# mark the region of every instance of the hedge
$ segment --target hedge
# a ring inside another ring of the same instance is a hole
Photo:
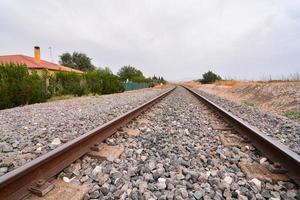
[[[9,108],[21,105],[36,103],[41,102],[45,102],[48,97],[47,92],[46,83],[43,79],[43,77],[38,76],[34,70],[30,75],[25,65],[13,64],[9,64],[0,64],[0,109]]]
[[[42,76],[38,75],[36,71],[34,71],[30,74],[26,66],[17,64],[0,64],[0,109],[10,108],[16,106],[48,101],[46,100],[52,96],[69,95],[80,96],[90,94],[88,93],[97,94],[108,94],[125,91],[123,85],[118,76],[114,75],[110,70],[104,69],[106,70],[101,69],[80,74],[73,72],[58,72],[49,76],[46,70],[43,72]]]

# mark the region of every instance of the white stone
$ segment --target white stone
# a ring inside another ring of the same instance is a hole
[[[211,172],[209,170],[207,173],[206,171],[206,175],[208,178],[211,174]]]
[[[41,152],[42,151],[42,147],[38,147],[36,150],[36,152]]]
[[[166,179],[164,178],[158,178],[158,182],[161,183],[165,183],[166,181]]]
[[[0,169],[0,173],[6,173],[8,170],[8,168],[6,167],[1,167]]]
[[[158,178],[161,180],[158,180],[158,183],[156,185],[159,190],[167,189],[165,188],[167,187],[165,181],[167,181],[163,178]]]
[[[268,159],[264,157],[260,159],[260,164],[262,164],[266,162],[267,160]]]
[[[254,183],[258,190],[261,191],[261,181],[255,178],[253,178],[250,182]]]
[[[230,176],[226,176],[224,179],[224,181],[230,185],[231,184],[233,180]]]
[[[141,160],[144,161],[147,159],[147,156],[141,156]]]
[[[189,135],[190,133],[188,129],[186,129],[184,130],[186,135]]]
[[[213,177],[217,176],[217,170],[212,170],[211,172],[211,176],[213,176]]]
[[[60,144],[61,144],[61,142],[59,138],[55,138],[52,142],[51,145],[56,146]]]
[[[93,175],[97,175],[97,174],[102,172],[102,167],[101,166],[97,166],[93,169],[92,173]]]
[[[67,177],[63,177],[63,181],[67,183],[70,183],[72,181]]]
[[[206,172],[205,174],[204,172],[200,174],[201,178],[205,179],[206,181],[209,177],[210,175],[211,174]]]
[[[245,144],[245,148],[248,150],[250,150],[250,146],[246,145]]]
[[[141,154],[143,150],[144,149],[140,149],[136,150],[137,155],[138,154]]]

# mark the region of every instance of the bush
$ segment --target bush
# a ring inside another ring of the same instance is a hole
[[[58,72],[53,76],[55,76],[52,80],[52,84],[55,84],[50,88],[54,88],[54,94],[59,95],[68,95],[72,94],[77,96],[81,96],[88,93],[87,86],[86,88],[86,83],[84,77],[84,75],[78,73],[72,72]]]
[[[34,70],[30,75],[25,65],[14,64],[10,63],[11,64],[0,64],[0,109],[15,107],[16,106],[28,104],[40,102],[45,102],[47,99],[47,93],[46,84],[42,77],[38,76]]]
[[[23,84],[22,89],[27,97],[27,103],[30,104],[42,102],[44,102],[48,99],[46,83],[44,79],[38,75],[36,71],[33,71],[31,75],[27,77],[25,84]]]
[[[79,96],[89,94],[89,93],[96,94],[109,94],[124,91],[123,86],[121,82],[118,77],[113,74],[108,68],[104,69],[100,69],[93,71],[86,72],[85,74],[80,74],[72,72],[61,72],[57,73],[50,78],[50,86],[49,86],[51,93],[56,96],[63,95],[75,95]]]
[[[102,94],[103,84],[103,80],[101,80],[101,72],[100,70],[96,70],[94,71],[90,71],[85,74],[85,79],[87,86],[87,88],[90,93],[97,94]]]
[[[118,76],[111,74],[103,73],[101,76],[101,78],[103,82],[102,90],[102,94],[109,94],[113,93],[122,92],[124,91],[124,87]]]
[[[80,74],[73,72],[58,72],[50,76],[48,74],[45,70],[42,75],[38,75],[36,71],[34,71],[30,74],[26,66],[25,65],[5,64],[0,64],[0,109],[9,108],[21,105],[44,102],[53,96],[69,95],[82,96],[90,93],[97,94],[109,94],[124,91],[123,85],[118,76],[114,75],[108,68],[91,71],[84,74]]]
[[[218,75],[212,72],[213,71],[209,71],[207,72],[202,75],[202,79],[198,80],[203,84],[205,84],[214,83],[214,82],[222,80],[222,78]]]

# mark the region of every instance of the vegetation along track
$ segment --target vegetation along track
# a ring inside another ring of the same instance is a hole
[[[256,179],[247,180],[244,175],[248,173],[241,170],[242,166],[237,167],[240,161],[247,161],[252,164],[266,162],[259,152],[248,147],[252,144],[260,150],[274,162],[280,162],[288,171],[295,181],[299,180],[297,173],[299,166],[299,157],[282,145],[264,136],[257,130],[228,113],[221,113],[222,109],[201,97],[191,89],[187,88],[195,97],[191,95],[180,87],[153,108],[157,110],[155,116],[151,118],[146,130],[139,136],[131,138],[116,136],[113,143],[122,143],[125,147],[124,155],[120,161],[116,162],[105,161],[100,163],[85,156],[76,163],[82,167],[87,165],[94,170],[84,170],[73,177],[68,177],[83,183],[88,183],[92,185],[92,189],[86,198],[102,199],[121,198],[129,197],[131,199],[156,199],[165,197],[161,199],[219,199],[236,199],[278,197],[294,199],[297,186],[287,180],[287,182],[277,184],[268,180],[262,183]],[[66,144],[22,167],[5,175],[0,178],[0,195],[7,195],[5,199],[16,199],[25,194],[32,183],[34,176],[34,182],[42,179],[47,180],[54,176],[78,158],[85,154],[95,142],[100,142],[107,138],[117,131],[119,127],[123,126],[138,115],[139,111],[147,109],[141,107],[135,109],[135,113],[129,118],[125,115],[114,120],[88,133],[81,137]],[[223,142],[221,136],[229,132],[225,137],[232,137],[238,139],[241,148],[227,147]],[[57,165],[51,166],[48,162],[55,159],[62,160],[61,156],[65,156],[64,161],[61,166]],[[109,176],[101,184],[93,178],[94,173],[100,173],[100,177]],[[81,148],[76,150],[76,156],[70,149],[77,146],[82,141]],[[128,126],[139,129],[138,124],[131,122]],[[59,176],[67,176],[66,169]],[[93,137],[92,142],[85,137]],[[167,96],[168,91],[159,97]],[[25,184],[20,177],[29,182]],[[288,165],[284,162],[290,162],[293,166]],[[202,102],[197,102],[196,96]],[[239,137],[235,131],[242,134]],[[22,186],[17,192],[17,186]],[[155,103],[151,102],[148,107]],[[207,105],[214,110],[208,109]],[[41,167],[41,171],[36,170]],[[212,126],[213,122],[216,126]]]
[[[93,145],[102,141],[117,131],[117,129],[124,125],[152,106],[175,89],[173,88],[154,98],[142,105],[97,128],[53,150],[46,154],[41,156],[34,160],[0,177],[0,199],[21,199],[30,193],[29,188],[41,181],[47,181],[58,173],[74,161],[89,151]]]

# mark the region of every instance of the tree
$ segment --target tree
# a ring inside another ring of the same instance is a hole
[[[73,52],[72,56],[71,54],[67,52],[60,55],[60,58],[59,63],[62,65],[76,69],[84,71],[90,71],[95,69],[95,67],[91,62],[92,59],[87,56],[86,54],[77,52]]]
[[[158,84],[162,84],[160,83],[164,84],[166,83],[166,82],[163,77],[159,76],[157,78],[155,75],[151,78],[151,82],[155,85]]]
[[[122,81],[126,81],[127,80],[135,82],[142,82],[145,78],[142,72],[139,70],[129,65],[130,66],[125,66],[121,68],[117,74],[118,74],[118,75]]]
[[[152,80],[157,81],[159,79],[154,75],[152,78]]]
[[[207,84],[212,83],[216,81],[222,80],[222,78],[218,75],[212,72],[213,71],[209,71],[207,72],[202,75],[202,79],[200,79],[200,82],[203,84]]]
[[[70,53],[66,52],[59,56],[60,58],[59,63],[62,65],[73,68],[76,68],[72,60],[72,55]]]

